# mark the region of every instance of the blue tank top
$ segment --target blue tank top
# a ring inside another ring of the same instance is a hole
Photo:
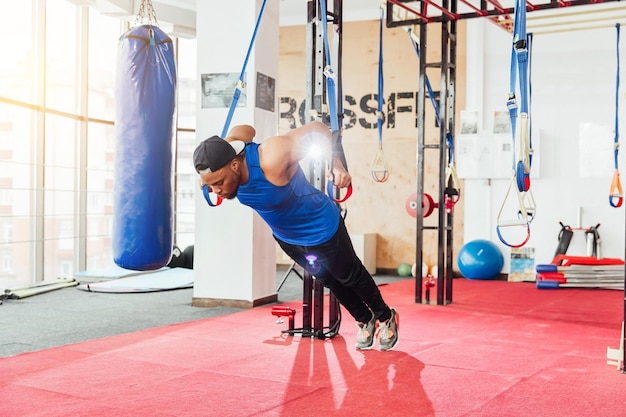
[[[307,179],[299,165],[293,178],[285,186],[277,186],[267,181],[260,166],[257,143],[247,143],[245,150],[245,158],[249,174],[248,182],[239,186],[237,197],[241,203],[254,209],[270,227],[277,238],[289,244],[304,246],[314,246],[326,242],[334,235],[338,228],[340,217],[338,206],[325,194],[313,186]]]

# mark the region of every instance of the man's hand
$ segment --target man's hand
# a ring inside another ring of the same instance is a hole
[[[344,188],[348,187],[351,183],[351,177],[350,173],[345,170],[342,163],[337,159],[333,165],[332,175],[329,171],[328,175],[333,181],[334,186],[340,188]]]

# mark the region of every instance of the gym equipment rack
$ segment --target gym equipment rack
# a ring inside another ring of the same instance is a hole
[[[417,161],[417,202],[416,265],[423,265],[422,251],[424,231],[430,229],[437,230],[438,242],[437,305],[444,305],[452,302],[452,277],[453,213],[439,210],[437,226],[425,226],[422,206],[424,191],[424,158],[427,149],[439,150],[439,207],[444,207],[444,184],[446,164],[446,135],[447,129],[454,134],[455,102],[457,21],[464,19],[482,17],[487,18],[507,31],[512,32],[514,23],[513,18],[514,10],[512,6],[505,7],[497,0],[441,0],[437,2],[430,0],[386,0],[387,14],[387,27],[414,26],[414,33],[419,33],[419,48],[421,55],[419,71]],[[425,125],[426,69],[440,69],[440,90],[438,96],[440,112],[439,123],[439,143],[435,145],[425,144]],[[620,0],[549,0],[547,1],[526,1],[526,12],[615,2]],[[441,61],[428,62],[426,24],[438,23],[441,27]],[[415,292],[415,303],[423,303],[423,277],[416,273]],[[622,372],[626,374],[626,349],[622,349]],[[626,287],[624,297],[624,320],[626,323]],[[621,346],[626,344],[626,336],[622,331]],[[624,278],[626,284],[626,271]]]

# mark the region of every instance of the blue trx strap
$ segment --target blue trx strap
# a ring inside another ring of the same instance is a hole
[[[530,187],[530,171],[532,163],[532,153],[530,103],[531,90],[530,73],[532,34],[526,34],[526,4],[524,0],[515,0],[515,15],[513,41],[511,53],[510,80],[510,89],[507,104],[511,123],[512,141],[512,179],[499,212],[496,231],[501,242],[510,247],[521,247],[530,239],[530,223],[534,217],[535,211],[535,204]],[[518,208],[517,219],[501,221],[502,212],[512,187],[516,189]],[[500,228],[509,226],[524,226],[526,234],[525,239],[519,244],[511,244],[503,238]],[[519,86],[519,129],[517,125],[518,117],[518,105],[516,93]],[[519,130],[519,142],[516,147],[516,135]]]
[[[377,124],[379,143],[379,149],[375,157],[371,171],[371,174],[374,180],[381,183],[387,181],[389,174],[387,163],[384,156],[382,143],[383,139],[383,125],[384,121],[383,110],[383,104],[384,100],[383,93],[384,88],[383,65],[383,32],[384,8],[380,6],[379,35],[379,55],[378,78],[378,97],[377,120]]]
[[[254,44],[255,40],[261,20],[267,0],[264,0],[260,9],[252,36],[239,77],[237,85],[234,91],[227,117],[222,132],[221,137],[226,138],[241,92],[245,88],[245,84],[243,80],[245,75],[245,72],[252,48]],[[216,202],[212,202],[208,185],[204,185],[202,188],[203,195],[209,206],[214,207],[220,205],[223,200],[220,196],[218,196]]]
[[[435,112],[436,118],[435,122],[437,127],[441,126],[440,125],[440,110],[439,103],[436,98],[431,84],[427,75],[425,75],[425,83],[430,101],[432,105]],[[412,29],[408,30],[410,40],[413,47],[417,56],[418,60],[420,59],[420,53],[418,44],[412,36]]]
[[[446,176],[444,193],[445,199],[445,208],[446,212],[450,213],[453,207],[460,198],[460,186],[458,177],[456,173],[454,158],[454,140],[451,132],[447,129],[446,136],[446,140],[448,152],[448,163],[445,174]],[[427,75],[425,73],[425,83],[430,101],[434,109],[436,120],[436,126],[439,127],[445,122],[441,119],[439,103],[436,98],[431,84]],[[411,42],[419,61],[420,57],[419,47],[416,41],[412,36],[412,31],[410,28],[408,31]]]
[[[520,149],[515,160],[515,150],[513,154],[513,169],[515,173],[517,187],[519,191],[524,192],[530,190],[530,170],[532,154],[531,152],[532,146],[530,134],[530,86],[529,69],[532,34],[526,34],[526,12],[524,0],[516,0],[516,5],[513,46],[511,55],[510,88],[509,99],[507,103],[511,121],[513,145],[515,142],[517,119],[517,105],[515,92],[517,88],[517,76],[519,72],[520,114]]]
[[[619,105],[620,67],[619,40],[620,42],[620,24],[617,22],[616,27],[617,40],[616,45],[617,67],[615,99],[615,118],[614,141],[614,170],[609,197],[609,202],[612,207],[616,208],[621,207],[623,200],[623,193],[620,179],[618,158],[619,154],[619,119],[618,115]]]
[[[264,0],[260,9],[259,13],[253,33],[245,58],[237,85],[234,91],[226,121],[222,133],[222,138],[225,138],[228,132],[236,106],[242,90],[245,88],[244,78],[245,72],[252,48],[253,47],[258,30],[264,10],[267,0]]]
[[[327,31],[327,12],[325,0],[320,0],[320,4],[322,19],[322,25],[326,62],[324,69],[324,73],[326,81],[330,122],[332,135],[332,142],[333,154],[330,161],[331,173],[332,173],[336,148],[339,144],[341,139],[341,134],[339,126],[339,121],[337,109],[337,102],[335,84],[335,75],[331,63]],[[333,181],[327,181],[327,194],[337,203],[341,203],[347,200],[352,195],[352,184],[349,185],[346,194],[342,199],[334,199],[334,185]]]
[[[339,131],[338,114],[337,116],[336,105],[335,75],[331,65],[330,51],[327,32],[327,16],[326,1],[322,0],[320,1],[322,20],[322,27],[326,61],[326,65],[324,67],[324,73],[326,81],[327,89],[330,122],[331,126],[331,131],[334,133]]]

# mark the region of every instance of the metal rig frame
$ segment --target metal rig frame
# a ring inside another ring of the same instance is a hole
[[[324,43],[324,33],[322,29],[321,9],[319,0],[307,0],[307,43],[310,53],[307,57],[305,116],[312,120],[320,119],[326,120],[328,113],[325,78],[323,71],[326,61]],[[292,335],[298,333],[304,336],[315,337],[320,339],[331,338],[338,334],[340,322],[340,306],[335,296],[330,291],[328,310],[328,326],[324,326],[324,295],[325,289],[322,283],[314,278],[308,271],[304,270],[302,277],[303,281],[303,299],[302,328],[282,331]],[[343,94],[342,90],[341,73],[342,0],[333,0],[332,12],[327,6],[326,15],[328,23],[332,23],[335,30],[336,43],[332,63],[336,73],[337,100],[342,101]],[[315,187],[325,193],[326,186],[326,171],[325,161],[311,161],[306,177]],[[341,102],[336,104],[337,112],[342,110]]]
[[[422,248],[425,230],[436,230],[438,242],[437,271],[437,306],[452,303],[453,277],[453,209],[447,214],[444,209],[444,196],[448,146],[446,140],[447,131],[455,136],[455,97],[456,75],[457,22],[462,19],[484,17],[512,33],[514,8],[502,6],[498,0],[431,0],[386,0],[387,27],[413,26],[413,33],[419,33],[419,48],[420,54],[417,109],[418,113],[418,131],[416,155],[417,167],[417,211],[416,252],[415,303],[429,303],[429,293],[424,297],[424,285],[421,269],[423,262]],[[426,151],[438,151],[439,170],[437,226],[425,226],[423,217],[424,187],[424,162]],[[440,89],[438,93],[439,107],[439,142],[435,144],[425,144],[426,71],[431,69],[440,69]],[[618,1],[614,0],[550,0],[536,3],[526,0],[527,12]],[[441,24],[441,61],[428,63],[426,26],[433,23]],[[626,291],[625,293],[624,317],[626,322]]]

